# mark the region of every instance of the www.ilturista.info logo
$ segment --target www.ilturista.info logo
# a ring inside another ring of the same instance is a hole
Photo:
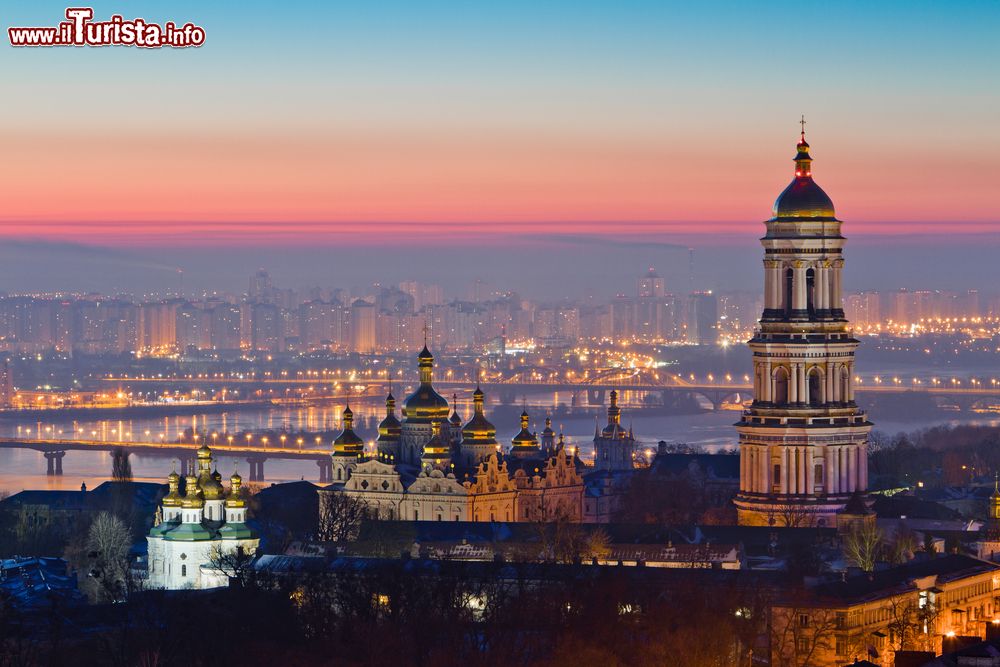
[[[189,22],[180,27],[171,21],[161,25],[138,18],[127,20],[119,15],[114,15],[107,21],[95,22],[93,8],[87,7],[66,8],[65,15],[67,20],[54,27],[9,27],[8,32],[11,45],[17,47],[94,46],[131,46],[145,48],[174,48],[199,47],[204,44],[206,37],[205,29]]]

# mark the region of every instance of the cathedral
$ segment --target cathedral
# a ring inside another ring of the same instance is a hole
[[[477,387],[473,394],[474,413],[466,423],[433,386],[434,357],[425,346],[418,356],[419,386],[402,404],[402,421],[396,415],[396,401],[391,392],[386,399],[386,413],[378,428],[377,449],[373,456],[365,456],[362,439],[353,431],[353,414],[349,407],[343,413],[343,431],[333,443],[333,484],[319,493],[343,493],[362,500],[374,516],[388,520],[445,521],[535,521],[559,518],[577,522],[582,520],[584,484],[581,461],[564,444],[562,436],[556,436],[549,419],[541,436],[530,430],[530,417],[525,410],[520,417],[520,431],[513,437],[509,453],[504,453],[496,437],[497,429],[485,416],[485,394]]]
[[[228,586],[228,576],[212,566],[213,554],[225,554],[240,549],[249,554],[255,553],[259,544],[258,536],[246,525],[247,506],[240,493],[242,478],[234,472],[228,492],[223,487],[221,474],[211,470],[212,456],[210,448],[204,445],[197,450],[197,473],[185,476],[184,493],[180,491],[180,476],[175,471],[168,476],[168,494],[162,499],[154,524],[147,537],[148,555],[148,585],[152,588],[173,590],[182,589],[206,589]]]
[[[853,336],[841,305],[844,237],[831,200],[813,179],[810,147],[805,138],[804,129],[796,146],[794,179],[778,197],[761,242],[764,248],[764,307],[758,330],[749,343],[753,358],[753,401],[736,426],[740,450],[740,491],[735,501],[740,525],[833,526],[853,495],[867,489],[867,438],[872,425],[854,400],[854,358],[858,342]]]

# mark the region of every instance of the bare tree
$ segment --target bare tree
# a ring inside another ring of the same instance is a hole
[[[876,563],[884,552],[884,536],[882,532],[873,521],[858,521],[853,523],[843,537],[843,552],[849,562],[867,572],[873,571]]]
[[[319,508],[319,523],[317,533],[317,538],[322,541],[344,542],[356,539],[360,530],[362,523],[369,515],[367,503],[350,495],[337,491],[325,491],[320,493]]]
[[[229,578],[230,582],[241,588],[246,588],[252,584],[254,579],[254,571],[253,564],[256,559],[255,553],[246,549],[241,545],[231,549],[225,549],[217,545],[212,548],[209,557],[209,566],[218,571]]]
[[[815,518],[813,514],[803,507],[792,504],[773,505],[767,513],[768,524],[772,526],[785,527],[814,527],[815,523]]]
[[[891,597],[888,604],[890,616],[888,626],[890,643],[895,650],[934,650],[935,629],[938,613],[936,604],[929,598],[921,603],[917,595],[912,592]]]
[[[89,530],[86,542],[88,577],[96,583],[96,596],[103,601],[117,601],[123,599],[129,591],[131,578],[128,554],[131,543],[131,534],[125,522],[117,516],[108,512],[102,512],[94,518]]]
[[[771,639],[773,664],[779,667],[804,667],[815,664],[819,661],[823,654],[834,648],[835,634],[841,623],[836,611],[798,604],[793,603],[789,606],[772,609]]]

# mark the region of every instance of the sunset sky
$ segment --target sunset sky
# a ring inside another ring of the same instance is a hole
[[[1000,232],[996,193],[1000,177],[998,2],[769,3],[565,2],[447,3],[243,2],[96,2],[95,14],[202,24],[209,37],[201,49],[144,51],[132,48],[17,49],[0,46],[0,233],[2,237],[118,246],[466,242],[488,235],[518,238],[566,235],[671,240],[758,232],[776,194],[790,181],[799,114],[805,113],[817,181],[830,193],[851,235],[946,236]],[[0,2],[2,26],[50,26],[61,20],[66,4],[39,0],[29,3]]]

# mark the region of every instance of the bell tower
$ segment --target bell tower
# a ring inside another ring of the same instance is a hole
[[[792,183],[778,196],[761,242],[764,249],[764,308],[757,332],[748,344],[753,356],[754,400],[735,427],[739,435],[741,471],[740,492],[735,500],[740,525],[836,526],[836,517],[853,494],[867,489],[867,438],[872,426],[854,400],[854,357],[858,342],[852,335],[842,307],[843,235],[830,198],[813,180],[810,147],[805,139],[803,118]]]

